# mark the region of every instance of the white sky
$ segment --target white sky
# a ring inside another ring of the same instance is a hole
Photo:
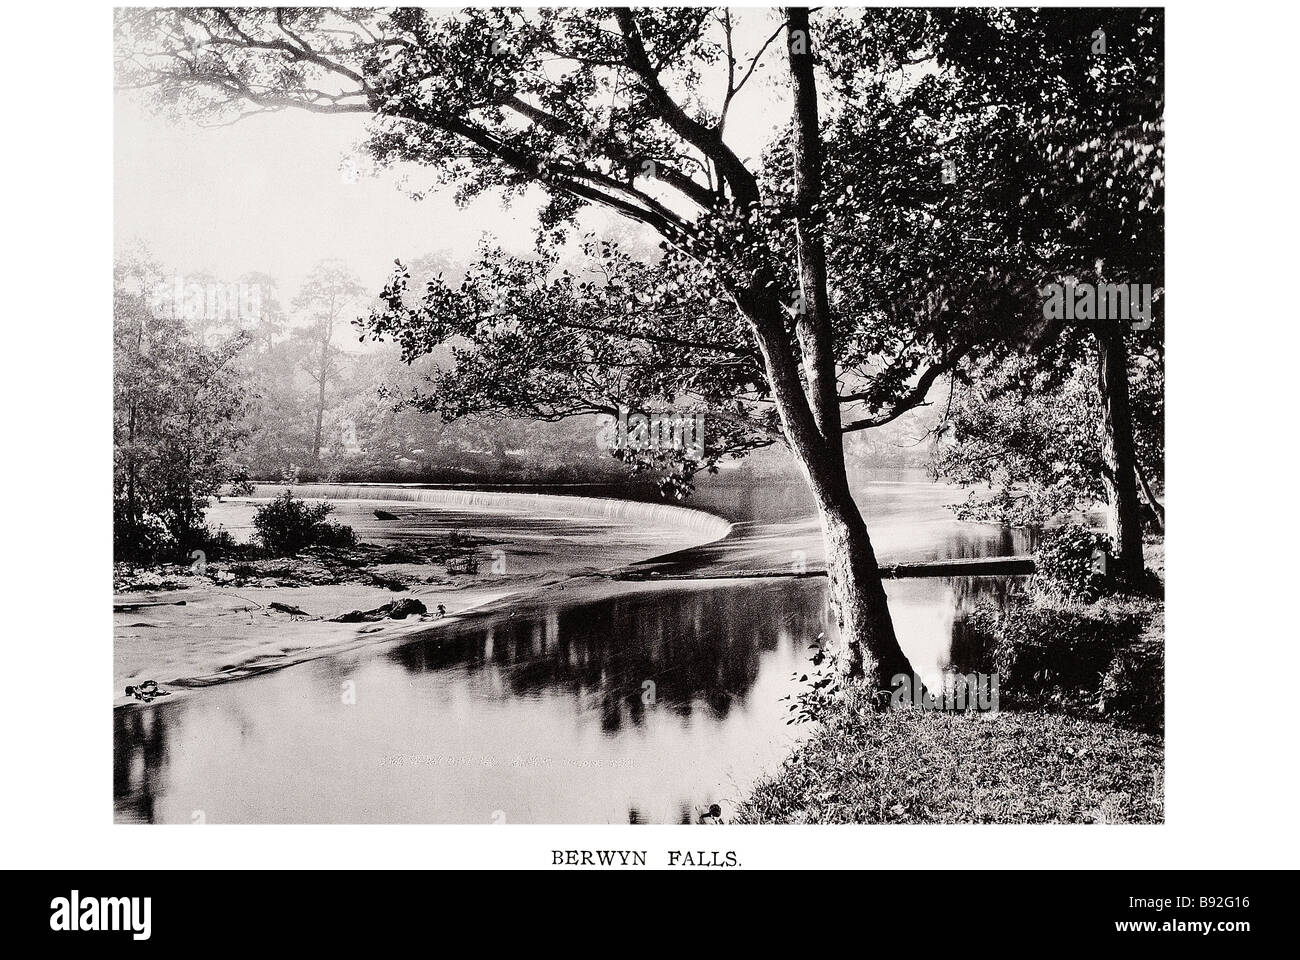
[[[255,269],[277,277],[286,301],[315,262],[333,256],[348,262],[366,285],[377,291],[390,272],[394,258],[410,259],[440,249],[471,250],[486,229],[495,232],[508,247],[529,248],[536,201],[504,210],[495,196],[482,197],[467,209],[456,209],[448,191],[417,202],[399,189],[397,173],[389,171],[347,182],[339,164],[363,135],[362,116],[320,116],[294,111],[253,117],[225,127],[203,128],[187,123],[173,125],[144,111],[128,94],[118,94],[115,127],[115,235],[119,243],[142,239],[163,266],[185,273],[205,271],[228,281]]]
[[[286,305],[313,264],[327,257],[346,261],[368,288],[377,292],[390,274],[394,258],[410,259],[445,249],[464,257],[487,232],[512,250],[532,250],[532,229],[540,198],[531,196],[505,209],[495,194],[484,195],[464,210],[455,207],[448,187],[417,202],[398,188],[399,174],[389,170],[348,183],[339,165],[364,135],[364,115],[321,116],[293,110],[251,117],[231,125],[207,128],[186,122],[173,125],[145,110],[132,93],[118,92],[115,103],[115,238],[119,245],[142,240],[163,268],[183,274],[208,273],[229,283],[248,271],[261,271],[278,278],[280,301]],[[770,47],[765,62],[733,105],[726,137],[742,155],[757,155],[774,125],[785,121],[789,109],[766,79],[784,64],[779,41]],[[738,54],[754,52],[775,26],[769,10],[738,12]],[[583,221],[595,230],[610,215],[592,211]],[[718,86],[719,77],[708,77],[705,90]]]

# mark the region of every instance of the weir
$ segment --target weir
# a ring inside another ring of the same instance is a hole
[[[716,540],[728,535],[733,527],[729,521],[701,510],[673,505],[611,498],[511,491],[488,491],[454,488],[434,488],[400,484],[362,483],[314,484],[287,485],[297,496],[305,499],[402,501],[467,510],[498,510],[527,515],[571,518],[578,517],[600,519],[621,524],[686,530]],[[254,488],[253,497],[274,498],[287,486],[283,484],[257,483]]]

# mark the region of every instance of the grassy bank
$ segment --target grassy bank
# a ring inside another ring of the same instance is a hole
[[[1163,737],[1106,721],[1055,713],[962,714],[905,710],[875,712],[838,708],[815,735],[791,756],[776,775],[759,784],[737,811],[736,823],[1151,823],[1163,820]]]
[[[1005,609],[980,607],[968,619],[964,646],[970,661],[956,665],[960,672],[998,673],[1001,709],[993,713],[926,711],[915,708],[872,711],[858,695],[846,696],[823,707],[817,731],[739,805],[733,820],[739,823],[1157,823],[1163,821],[1164,737],[1163,543],[1153,542],[1146,549],[1153,580],[1140,591],[1119,591],[1086,600],[1064,594],[1039,579]]]

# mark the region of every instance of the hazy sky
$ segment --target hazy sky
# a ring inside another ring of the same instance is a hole
[[[390,274],[394,257],[408,261],[426,253],[447,249],[463,256],[488,232],[509,248],[523,252],[533,249],[532,228],[541,197],[532,196],[504,208],[495,194],[484,195],[467,208],[457,209],[447,188],[418,202],[398,188],[399,174],[390,170],[349,183],[339,165],[364,135],[364,115],[321,116],[291,110],[248,118],[232,125],[204,128],[189,122],[172,124],[147,112],[130,92],[116,96],[115,137],[115,233],[118,244],[142,240],[162,267],[184,274],[206,272],[228,282],[249,271],[267,272],[279,280],[281,301],[287,304],[314,262],[335,256],[350,264],[365,285],[377,292]],[[728,137],[742,154],[754,154],[789,111],[765,76],[783,64],[775,43],[760,70],[736,101],[728,125]],[[739,22],[740,50],[756,50],[774,27],[768,10],[744,13]],[[593,211],[583,219],[594,230],[611,215]]]
[[[398,174],[389,171],[348,182],[339,164],[363,134],[363,116],[320,116],[294,111],[249,118],[229,126],[203,128],[187,123],[172,125],[145,112],[130,96],[118,94],[115,130],[115,233],[118,241],[144,240],[162,265],[185,273],[207,271],[227,281],[257,269],[279,278],[284,299],[318,259],[336,256],[348,262],[366,284],[377,290],[389,273],[394,258],[410,259],[432,250],[471,250],[485,230],[494,232],[510,247],[529,248],[536,201],[522,202],[505,211],[495,197],[485,196],[466,209],[456,209],[448,191],[417,202],[398,188]]]

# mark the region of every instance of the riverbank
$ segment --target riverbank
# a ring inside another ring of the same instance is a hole
[[[911,710],[878,712],[836,709],[818,733],[797,749],[776,775],[761,782],[737,811],[734,823],[1157,823],[1163,821],[1163,737],[1137,732],[1112,722],[1045,713],[964,714]]]
[[[166,581],[173,589],[118,595],[125,608],[114,612],[114,669],[115,705],[133,701],[125,689],[153,679],[168,693],[247,677],[451,622],[460,614],[491,604],[523,588],[522,582],[500,587],[483,581],[429,585],[396,592],[381,586],[342,582],[307,585],[271,585],[221,584],[205,577],[169,575]],[[329,622],[353,611],[372,611],[397,600],[420,600],[428,613],[361,623]],[[132,609],[129,605],[134,602],[159,604]]]
[[[167,695],[266,672],[456,622],[460,616],[594,572],[702,543],[730,531],[728,522],[698,510],[585,496],[368,486],[316,485],[294,488],[300,498],[329,500],[337,508],[331,516],[355,530],[362,543],[347,549],[311,549],[291,558],[245,557],[254,509],[279,488],[258,489],[258,497],[229,499],[213,504],[207,518],[241,545],[230,557],[198,557],[194,563],[134,569],[121,565],[114,570],[114,704],[135,702],[126,689],[153,679]],[[362,622],[331,622],[355,611],[372,611],[398,601],[418,601],[426,612]]]
[[[978,611],[969,627],[973,646],[979,647],[976,662],[961,667],[999,673],[1001,709],[987,712],[908,709],[873,710],[852,695],[824,706],[817,732],[793,750],[777,772],[759,782],[737,809],[736,823],[1158,823],[1164,820],[1163,651],[1163,541],[1147,545],[1147,567],[1161,583],[1160,595],[1118,594],[1084,604],[1032,591],[1002,612]]]

